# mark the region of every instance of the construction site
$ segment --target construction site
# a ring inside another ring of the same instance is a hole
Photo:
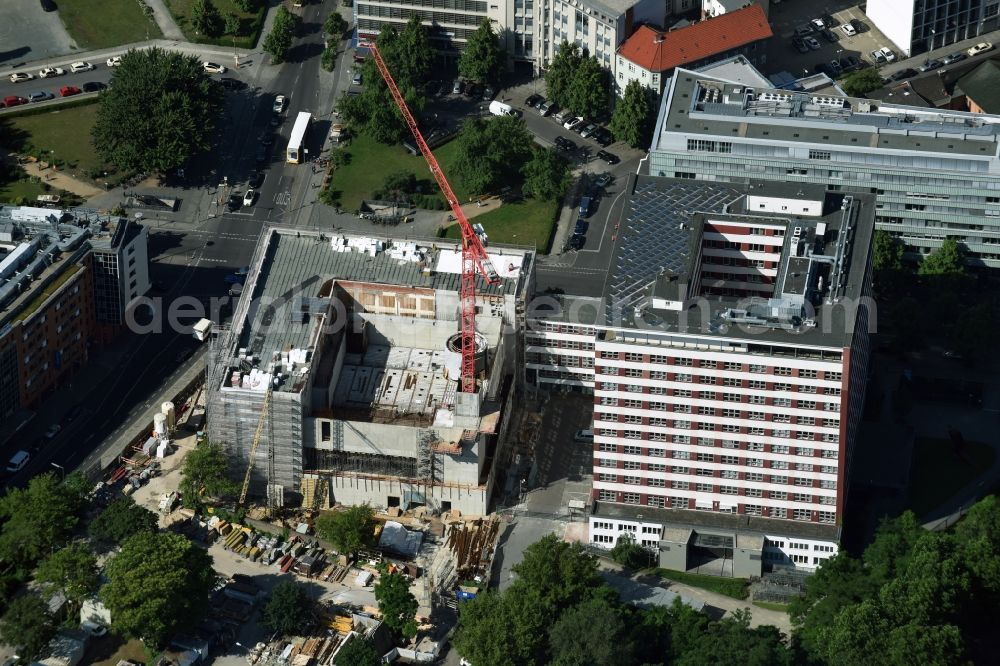
[[[534,254],[527,249],[490,247],[486,252],[497,274],[494,284],[476,275],[476,311],[470,390],[464,390],[462,311],[463,253],[459,244],[314,233],[272,228],[265,232],[256,251],[231,328],[217,329],[212,336],[208,373],[207,419],[209,439],[223,446],[231,458],[235,478],[249,471],[250,496],[269,505],[323,509],[338,504],[368,504],[381,509],[425,507],[432,512],[487,513],[497,464],[504,466],[503,450],[520,379],[516,374],[526,299],[532,289]]]

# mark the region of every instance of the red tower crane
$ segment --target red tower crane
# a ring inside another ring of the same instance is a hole
[[[360,45],[369,48],[381,75],[388,87],[435,179],[446,198],[460,227],[462,236],[462,265],[460,294],[461,310],[461,347],[462,353],[461,376],[461,392],[475,393],[476,301],[475,280],[477,271],[488,284],[498,284],[500,278],[487,254],[483,244],[464,214],[458,200],[431,150],[425,141],[392,76],[374,43],[366,43]]]

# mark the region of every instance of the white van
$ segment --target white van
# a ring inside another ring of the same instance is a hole
[[[489,112],[493,115],[497,116],[514,115],[512,107],[499,101],[494,100],[489,103]]]
[[[592,430],[588,429],[583,429],[577,431],[574,436],[574,442],[590,443],[594,443],[594,434]]]
[[[28,451],[20,450],[12,456],[6,469],[7,472],[14,473],[19,471],[25,467],[30,457]]]

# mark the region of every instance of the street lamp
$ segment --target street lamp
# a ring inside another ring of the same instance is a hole
[[[58,464],[54,462],[50,462],[51,466],[60,470],[62,475],[62,480],[64,481],[65,480],[66,472],[64,466]]]

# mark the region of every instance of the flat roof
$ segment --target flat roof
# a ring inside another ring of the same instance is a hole
[[[749,183],[744,186],[715,182],[640,176],[635,179],[627,205],[627,212],[615,240],[605,288],[605,327],[662,331],[707,336],[840,349],[849,345],[854,333],[844,308],[837,305],[843,299],[861,297],[874,224],[874,196],[867,194],[837,193],[791,184]],[[785,230],[773,301],[804,294],[802,267],[797,263],[817,261],[834,251],[835,259],[824,259],[831,267],[821,306],[803,310],[796,324],[793,313],[775,323],[767,312],[782,304],[773,302],[748,304],[748,299],[716,295],[697,297],[683,310],[669,310],[655,307],[652,297],[672,299],[678,295],[669,292],[666,278],[679,290],[699,279],[699,259],[705,222],[735,221],[743,225],[778,225]],[[824,215],[816,217],[782,213],[745,211],[745,196],[791,198],[814,201],[819,193],[824,198]],[[860,248],[861,261],[854,260],[855,248]],[[756,326],[761,317],[768,320]]]
[[[601,518],[610,518],[648,523],[659,523],[671,529],[703,528],[711,530],[721,530],[765,536],[793,536],[821,540],[839,541],[841,530],[839,525],[759,517],[742,514],[730,514],[708,511],[658,508],[645,506],[595,502],[593,516]]]
[[[325,313],[328,300],[323,294],[324,286],[334,280],[460,292],[461,250],[457,243],[442,240],[430,241],[396,240],[390,238],[347,234],[330,235],[291,229],[271,228],[266,231],[250,268],[244,293],[256,303],[277,304],[278,308],[243,309],[245,317],[233,323],[238,332],[237,345],[267,363],[275,352],[308,349],[315,333],[316,320],[312,315]],[[490,246],[488,252],[501,278],[497,285],[489,285],[477,273],[476,282],[477,295],[501,297],[514,294],[525,284],[525,272],[530,269],[533,253],[529,250]],[[294,311],[299,302],[306,316],[296,316]]]
[[[658,150],[666,137],[674,133],[726,137],[748,141],[757,140],[769,143],[782,142],[855,146],[861,151],[884,149],[996,158],[1000,142],[1000,117],[941,109],[930,109],[820,92],[800,92],[775,88],[747,87],[678,67],[669,83],[662,103],[667,111],[659,115],[665,120],[655,136],[651,151]]]
[[[454,406],[460,368],[455,354],[448,355],[444,351],[395,346],[371,345],[361,354],[346,354],[333,396],[333,405],[341,407],[389,409],[398,414],[419,414],[432,417],[437,408]]]

